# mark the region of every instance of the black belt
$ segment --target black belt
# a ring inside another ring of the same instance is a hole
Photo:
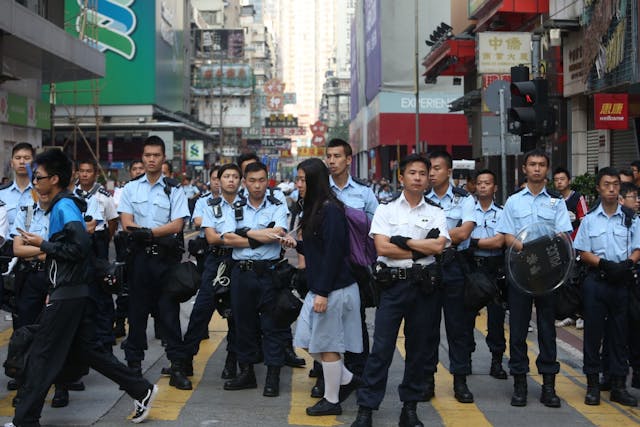
[[[43,261],[31,261],[21,260],[20,263],[21,269],[25,269],[22,271],[37,272],[41,272],[45,271],[45,262]]]
[[[423,271],[426,266],[419,264],[415,264],[410,267],[405,268],[397,267],[388,267],[380,269],[380,271],[376,272],[376,276],[384,277],[388,277],[391,281],[404,280],[413,280],[422,278]]]
[[[263,272],[274,267],[279,260],[240,260],[236,262],[241,271],[248,271]]]
[[[217,257],[222,257],[231,255],[233,249],[232,248],[228,248],[210,245],[208,250],[211,254]]]

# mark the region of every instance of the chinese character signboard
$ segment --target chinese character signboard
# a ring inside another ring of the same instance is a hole
[[[270,128],[294,128],[298,127],[298,118],[290,114],[288,115],[281,114],[277,115],[272,113],[270,116],[265,118],[265,127]]]
[[[531,34],[520,32],[483,32],[478,34],[477,68],[479,73],[509,73],[511,68],[520,64],[530,67],[531,59]]]
[[[628,94],[617,93],[615,94],[594,94],[595,129],[609,129],[624,130],[628,129]]]

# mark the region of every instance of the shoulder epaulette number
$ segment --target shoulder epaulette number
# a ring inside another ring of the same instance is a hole
[[[166,185],[173,187],[178,187],[180,186],[180,182],[174,178],[164,177],[163,179]]]
[[[104,195],[108,197],[112,197],[111,193],[109,191],[102,187],[100,187],[97,191]]]
[[[442,209],[441,205],[437,203],[431,199],[425,194],[424,197],[424,199],[426,203],[439,208]]]

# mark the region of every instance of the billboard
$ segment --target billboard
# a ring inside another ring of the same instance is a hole
[[[510,73],[511,67],[522,64],[528,66],[531,64],[531,33],[523,32],[482,32],[478,34],[478,40],[477,67],[478,73]]]
[[[365,56],[366,73],[365,89],[366,101],[368,102],[372,100],[378,92],[382,81],[381,47],[380,14],[380,0],[364,0],[363,4],[364,8]]]
[[[224,98],[222,104],[222,112],[219,97],[212,97],[211,99],[201,98],[198,99],[198,119],[203,122],[214,128],[220,127],[220,117],[222,114],[222,127],[229,128],[247,128],[251,126],[251,104],[248,99],[235,97]]]
[[[81,30],[85,36],[85,41],[105,54],[106,64],[106,77],[97,81],[97,85],[91,80],[56,84],[57,104],[70,104],[89,105],[95,103],[94,94],[98,95],[97,102],[101,105],[126,105],[157,104],[173,111],[183,109],[186,82],[185,61],[184,2],[177,0],[154,1],[150,0],[123,0],[116,2],[89,2],[90,8],[86,11],[87,23],[82,29],[82,10],[85,0],[65,0],[65,22],[69,23],[66,30],[75,37],[79,37]]]
[[[195,73],[192,91],[198,95],[212,95],[210,94],[233,96],[244,96],[251,95],[253,91],[254,81],[253,69],[249,65],[243,64],[224,64],[221,68],[220,64],[201,65]]]
[[[244,31],[241,29],[208,29],[206,30],[198,30],[196,34],[196,49],[199,55],[206,58],[218,60],[223,59],[244,59]]]

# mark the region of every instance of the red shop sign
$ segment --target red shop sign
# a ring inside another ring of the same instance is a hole
[[[624,130],[628,129],[628,94],[619,94],[594,94],[594,101],[595,129],[611,129]]]

